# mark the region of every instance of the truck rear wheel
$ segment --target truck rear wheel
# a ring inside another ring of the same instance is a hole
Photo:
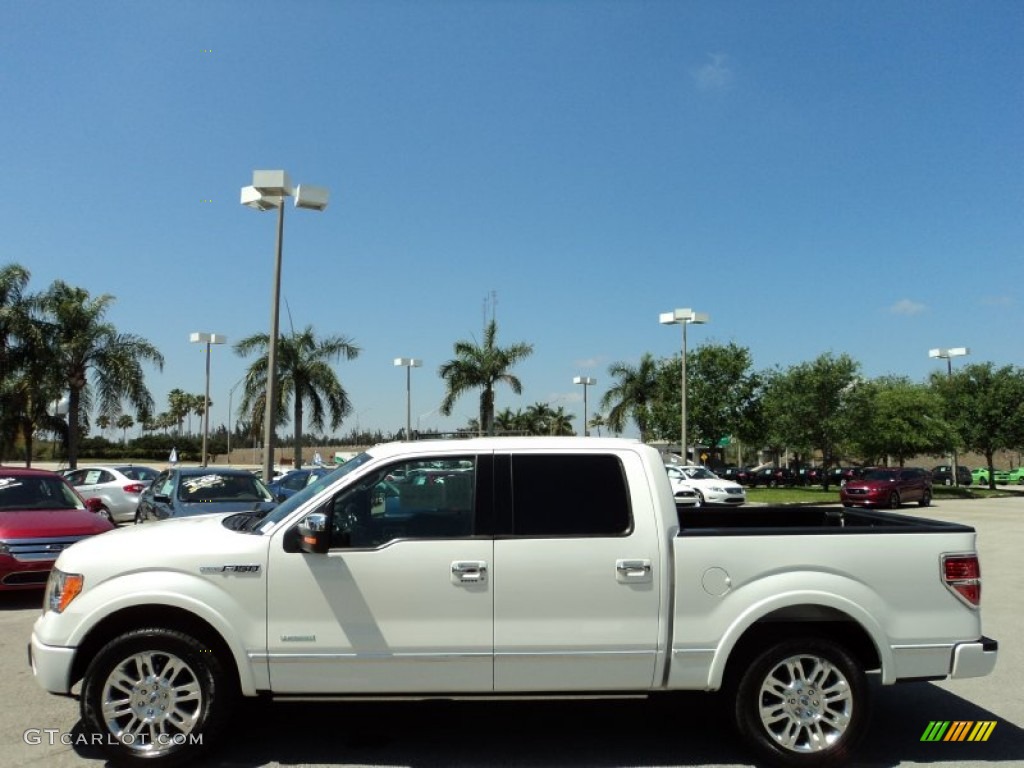
[[[756,657],[739,680],[736,690],[734,716],[739,733],[763,763],[790,768],[808,768],[827,765],[847,760],[865,732],[869,718],[869,691],[865,674],[842,647],[825,639],[809,638],[780,642]]]
[[[203,643],[188,634],[163,628],[146,628],[126,633],[105,645],[89,665],[84,677],[81,700],[82,722],[89,733],[98,734],[104,750],[117,765],[167,766],[193,761],[199,752],[208,747],[227,719],[235,693],[227,675],[213,651]]]

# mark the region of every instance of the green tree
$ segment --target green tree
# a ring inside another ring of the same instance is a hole
[[[505,348],[496,346],[497,324],[493,319],[486,325],[482,344],[461,340],[454,343],[454,358],[442,364],[437,371],[446,384],[446,393],[439,409],[443,415],[449,416],[457,399],[466,392],[475,389],[481,389],[479,404],[479,422],[483,433],[494,435],[494,388],[498,383],[506,384],[516,394],[522,394],[522,385],[519,379],[510,372],[515,365],[533,353],[533,345],[521,342]]]
[[[922,454],[938,454],[950,449],[953,439],[953,431],[943,416],[943,402],[939,394],[929,385],[913,383],[905,377],[887,376],[861,383],[854,390],[850,399],[851,423],[857,426],[849,432],[850,445],[854,452],[870,463],[877,463],[884,459],[894,459],[903,467],[907,459]]]
[[[173,422],[175,427],[177,436],[182,436],[184,422],[191,409],[190,396],[180,388],[174,388],[168,394],[168,409],[167,414]]]
[[[845,354],[837,356],[827,352],[809,363],[798,364],[786,370],[765,373],[765,386],[762,397],[763,414],[768,425],[768,442],[776,448],[784,447],[805,457],[813,450],[819,451],[826,466],[834,462],[840,444],[851,428],[849,407],[855,386],[860,382],[859,364]]]
[[[572,436],[576,433],[572,424],[574,416],[565,411],[564,406],[558,406],[558,408],[554,409],[548,421],[548,435]]]
[[[596,429],[599,437],[601,434],[601,429],[608,425],[604,415],[600,413],[596,413],[589,419],[588,425],[590,429]]]
[[[277,361],[280,399],[274,406],[274,425],[279,426],[287,423],[289,407],[294,431],[294,467],[302,467],[303,424],[308,409],[310,426],[322,432],[328,423],[333,431],[340,426],[344,417],[351,413],[352,407],[349,397],[330,364],[342,358],[349,360],[356,358],[361,350],[351,339],[337,334],[318,340],[311,325],[300,331],[279,337],[277,349]],[[243,339],[235,344],[234,351],[244,357],[255,353],[257,357],[246,372],[240,412],[252,414],[254,424],[263,424],[266,405],[269,343],[269,334],[261,333]]]
[[[752,371],[752,359],[748,349],[732,343],[722,345],[709,343],[700,346],[687,355],[687,402],[688,442],[714,447],[723,438],[748,434],[761,379]],[[680,359],[678,355],[672,359],[662,361],[658,370],[658,398],[653,410],[654,432],[662,439],[673,439],[680,435],[681,402]]]
[[[127,430],[131,428],[135,425],[135,422],[131,415],[127,414],[122,414],[117,420],[115,425],[117,428],[122,430],[123,434],[122,444],[127,444]]]
[[[105,294],[94,298],[84,289],[71,286],[58,279],[41,297],[41,305],[51,326],[51,332],[54,368],[58,371],[69,394],[68,427],[68,466],[76,469],[80,425],[83,419],[82,402],[94,389],[101,415],[116,417],[122,412],[122,403],[125,399],[138,411],[147,412],[152,408],[153,400],[144,382],[143,363],[150,362],[162,370],[164,358],[154,345],[135,334],[120,333],[103,319],[115,297]]]
[[[931,386],[939,393],[944,403],[946,419],[952,425],[956,438],[964,449],[984,455],[987,463],[990,489],[995,487],[994,469],[994,454],[1001,449],[1017,448],[1024,444],[1024,371],[1008,365],[997,368],[990,362],[967,365],[949,375],[933,372],[930,377]]]
[[[627,419],[632,419],[639,431],[641,441],[646,442],[651,435],[652,419],[652,410],[658,398],[658,365],[650,353],[644,353],[636,367],[624,362],[616,362],[609,366],[608,373],[614,383],[604,394],[601,400],[601,407],[607,410],[607,425],[613,432],[621,433],[624,429]]]

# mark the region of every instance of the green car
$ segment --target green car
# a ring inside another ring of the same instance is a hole
[[[987,467],[981,467],[971,471],[973,485],[989,485],[989,473]],[[996,469],[994,472],[995,485],[1003,485],[1011,483],[1009,471]]]
[[[1007,483],[1010,484],[1024,485],[1024,465],[1008,472]]]

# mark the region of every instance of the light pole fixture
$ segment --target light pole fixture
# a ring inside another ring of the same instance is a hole
[[[406,422],[405,441],[411,441],[411,369],[422,365],[422,360],[414,358],[406,358],[400,357],[394,359],[394,367],[406,367]]]
[[[970,349],[966,347],[956,347],[954,348],[934,348],[929,350],[929,357],[935,359],[945,359],[947,363],[947,375],[952,380],[952,358],[970,354]],[[959,486],[958,470],[957,463],[957,452],[955,444],[951,456],[951,471],[954,485]]]
[[[589,436],[589,430],[587,422],[587,392],[589,386],[596,384],[596,379],[591,377],[579,376],[573,377],[573,383],[583,385],[583,390],[584,396],[583,400],[584,404],[583,415],[584,437]]]
[[[210,399],[209,395],[210,383],[210,347],[215,344],[222,344],[226,342],[226,336],[221,334],[200,332],[192,332],[190,336],[190,342],[206,344],[205,385],[203,420],[203,433],[201,466],[206,467],[208,463],[207,456],[207,446],[209,426],[209,409]]]
[[[681,449],[683,463],[688,464],[687,433],[687,383],[686,364],[687,342],[687,325],[692,324],[704,324],[710,321],[707,313],[699,313],[689,308],[683,308],[659,314],[659,323],[666,325],[678,324],[682,326],[681,373]]]
[[[262,211],[277,208],[278,214],[276,248],[272,288],[270,332],[268,342],[267,387],[264,409],[264,442],[263,475],[264,482],[272,482],[274,465],[276,404],[278,398],[277,353],[279,326],[280,286],[284,221],[284,198],[293,196],[295,207],[321,211],[327,207],[329,193],[326,188],[300,185],[293,187],[288,174],[282,170],[258,170],[253,172],[253,184],[241,189],[241,204]]]

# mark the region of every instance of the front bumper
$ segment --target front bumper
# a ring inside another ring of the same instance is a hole
[[[36,681],[44,690],[56,694],[69,694],[71,687],[70,676],[75,652],[74,648],[59,647],[46,645],[39,640],[34,631],[28,646],[29,663]]]

